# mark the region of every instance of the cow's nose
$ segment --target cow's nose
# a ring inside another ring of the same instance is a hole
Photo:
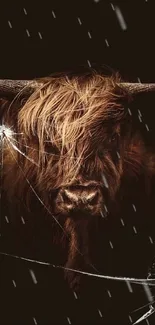
[[[96,205],[98,201],[98,190],[94,188],[83,188],[85,189],[77,188],[67,188],[62,191],[61,194],[63,201],[66,205],[82,206],[87,205]]]

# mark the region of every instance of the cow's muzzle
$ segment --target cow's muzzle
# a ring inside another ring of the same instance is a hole
[[[87,212],[93,214],[99,214],[102,208],[103,202],[103,200],[100,188],[96,186],[92,185],[93,186],[86,186],[78,185],[76,186],[69,186],[65,188],[60,189],[60,190],[57,197],[56,204],[56,209],[58,212],[67,213],[76,212],[80,211]]]

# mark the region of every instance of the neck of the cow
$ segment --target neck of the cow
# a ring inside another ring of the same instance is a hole
[[[68,268],[79,270],[86,270],[86,268],[90,267],[91,263],[90,257],[91,257],[90,247],[89,242],[90,238],[89,233],[89,226],[90,220],[87,219],[76,221],[71,218],[67,218],[65,225],[65,228],[70,238],[69,245],[68,259],[66,264],[65,267]],[[69,283],[71,287],[78,286],[80,278],[79,275],[74,272],[69,271],[65,270],[65,276]]]

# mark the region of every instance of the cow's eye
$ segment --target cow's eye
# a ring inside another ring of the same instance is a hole
[[[113,144],[117,144],[119,139],[119,134],[117,133],[116,133],[112,134],[112,135],[109,139],[109,143]]]

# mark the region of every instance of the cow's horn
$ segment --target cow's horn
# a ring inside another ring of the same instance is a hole
[[[150,84],[136,83],[121,83],[118,85],[122,87],[130,93],[133,94],[143,93],[146,92],[155,91],[155,85],[154,83]]]
[[[15,95],[21,91],[22,90],[23,90],[23,94],[31,92],[31,90],[32,90],[37,87],[39,83],[37,81],[33,80],[15,80],[3,79],[5,80],[0,80],[0,95]]]
[[[15,80],[3,79],[5,80],[0,80],[0,95],[15,95],[21,91],[23,88],[23,94],[31,92],[33,89],[37,88],[38,85],[41,85],[41,80],[40,82],[35,80]],[[130,93],[132,94],[136,94],[144,92],[155,91],[155,85],[154,83],[150,84],[134,83],[119,83],[119,85]]]

